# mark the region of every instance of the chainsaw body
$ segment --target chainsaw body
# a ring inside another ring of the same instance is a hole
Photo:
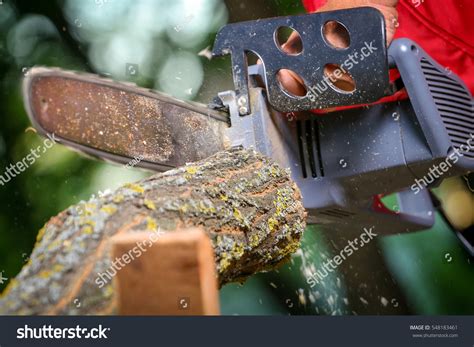
[[[381,50],[366,58],[356,70],[349,70],[358,89],[350,95],[329,87],[314,103],[310,98],[310,92],[304,97],[290,96],[277,86],[276,73],[281,69],[290,67],[304,78],[307,84],[316,83],[311,73],[330,63],[341,63],[344,58],[340,51],[325,43],[320,30],[314,29],[312,35],[307,29],[301,37],[304,49],[308,46],[306,59],[300,61],[276,49],[268,54],[268,46],[252,45],[255,36],[274,31],[284,23],[300,30],[308,27],[306,15],[288,19],[282,18],[249,24],[243,23],[232,24],[238,29],[226,28],[218,34],[215,52],[222,53],[222,42],[227,42],[226,51],[232,53],[236,90],[218,94],[222,101],[229,109],[232,124],[227,133],[234,146],[253,147],[291,170],[292,176],[302,192],[304,206],[308,209],[310,223],[331,224],[359,230],[373,225],[382,235],[428,229],[434,224],[435,212],[428,188],[434,187],[447,177],[462,175],[474,169],[474,116],[472,98],[467,88],[459,78],[438,64],[415,43],[407,39],[395,40],[387,50]],[[337,20],[351,32],[352,27],[359,28],[361,19],[371,31],[359,35],[351,35],[351,49],[362,47],[367,40],[372,40],[383,47],[385,39],[384,32],[383,20],[379,14],[367,9],[359,9],[357,20],[345,11],[324,14],[312,24],[322,26],[327,20]],[[388,83],[389,67],[398,69],[401,75],[398,84],[405,88],[409,98],[401,101],[377,104],[319,115],[304,110],[371,102],[383,97],[390,88]],[[395,211],[385,208],[378,197],[398,191],[399,209]],[[262,60],[261,64],[247,68],[238,57],[242,57],[249,47]],[[254,37],[239,39],[235,46],[228,36],[235,32],[257,32]],[[242,112],[242,97],[246,98],[248,93],[250,101],[249,114]],[[317,50],[324,46],[323,53],[312,59],[312,49]],[[258,79],[266,82],[264,88],[255,87]],[[286,112],[302,110],[289,116]],[[323,78],[320,72],[315,79]],[[247,76],[240,74],[245,69]],[[243,87],[246,82],[250,89]]]

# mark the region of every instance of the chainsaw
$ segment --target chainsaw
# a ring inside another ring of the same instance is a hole
[[[316,223],[324,226],[360,230],[364,227],[373,227],[381,234],[395,234],[428,229],[434,225],[436,210],[430,190],[447,177],[464,175],[474,169],[474,123],[473,100],[469,90],[460,78],[434,61],[418,44],[408,39],[397,39],[387,48],[384,18],[376,9],[366,7],[360,8],[228,24],[218,31],[212,52],[213,56],[231,55],[234,89],[220,92],[208,105],[178,100],[165,94],[93,75],[40,67],[31,68],[24,79],[23,90],[26,109],[33,126],[43,135],[54,134],[59,142],[91,156],[124,164],[133,160],[137,166],[157,171],[164,171],[195,161],[201,160],[217,152],[234,147],[253,148],[289,169],[302,194],[303,203],[308,213],[308,223]],[[330,83],[322,68],[330,64],[344,65],[355,83],[355,90],[345,91]],[[299,32],[303,48],[298,54],[289,54],[281,49],[276,39],[276,30],[287,27]],[[308,87],[306,95],[292,95],[279,83],[278,74],[284,68],[297,73]],[[350,40],[348,48],[334,47],[323,35],[324,24],[334,20],[347,30]],[[380,197],[392,193],[397,193],[399,210],[395,211],[385,207]],[[373,103],[398,91],[406,91],[407,98],[397,101]],[[474,255],[474,244],[461,233],[456,233],[470,253]],[[397,69],[401,77],[394,82],[389,80],[389,69]],[[316,116],[311,110],[337,108],[334,112]],[[247,57],[249,52],[257,56],[260,62],[250,66]],[[365,54],[347,64],[347,58],[365,50]],[[434,168],[442,174],[434,179]],[[323,80],[329,87],[321,88]],[[348,108],[351,104],[364,106]]]

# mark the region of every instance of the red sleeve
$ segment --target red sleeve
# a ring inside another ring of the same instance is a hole
[[[303,0],[303,4],[307,12],[312,13],[310,12],[314,12],[324,5],[327,1],[328,0]]]
[[[399,13],[399,26],[394,38],[407,37],[420,44],[423,49],[440,64],[456,73],[467,85],[474,96],[474,74],[472,70],[474,66],[474,28],[471,22],[473,18],[474,4],[473,0],[446,0],[442,2],[438,1],[406,0],[400,0],[397,9]]]

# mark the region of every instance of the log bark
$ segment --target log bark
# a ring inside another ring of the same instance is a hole
[[[298,249],[300,238],[305,227],[305,215],[298,188],[291,180],[287,170],[252,150],[232,150],[219,153],[205,160],[147,178],[136,183],[125,185],[114,192],[71,207],[51,219],[40,231],[30,259],[16,278],[12,280],[0,299],[0,314],[115,314],[117,308],[113,280],[100,287],[99,275],[111,270],[110,239],[114,235],[144,231],[171,232],[192,226],[202,226],[209,236],[215,250],[218,281],[221,286],[229,282],[240,281],[257,272],[274,268],[289,258],[292,253]]]

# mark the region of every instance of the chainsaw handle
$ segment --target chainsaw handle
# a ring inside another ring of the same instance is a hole
[[[413,232],[428,229],[434,225],[435,219],[435,209],[428,190],[424,189],[416,193],[410,189],[405,189],[396,194],[399,206],[399,211],[394,211],[386,207],[379,197],[375,196],[373,200],[359,201],[359,206],[354,209],[354,201],[351,202],[352,211],[353,215],[350,217],[353,219],[346,222],[347,229],[355,229],[362,226],[373,226],[378,234],[384,235],[397,234],[408,232]]]
[[[397,198],[400,210],[399,213],[400,218],[412,221],[418,224],[423,228],[430,228],[434,224],[435,218],[435,209],[428,190],[424,188],[417,193],[410,189],[407,189],[397,193]]]

